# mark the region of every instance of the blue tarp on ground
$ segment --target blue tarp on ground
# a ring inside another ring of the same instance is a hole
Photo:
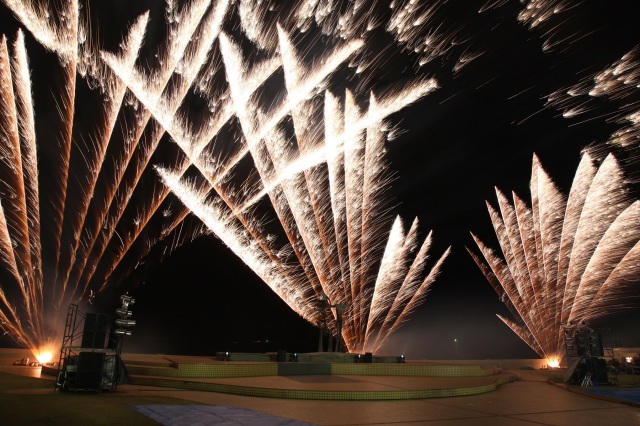
[[[221,426],[253,425],[262,426],[312,426],[312,424],[295,420],[265,414],[242,408],[222,406],[196,405],[180,405],[151,404],[147,405],[134,405],[130,407],[164,426],[170,426],[214,425]]]
[[[595,388],[583,388],[582,390],[593,394],[613,399],[629,402],[640,403],[640,388],[604,387],[597,387]]]

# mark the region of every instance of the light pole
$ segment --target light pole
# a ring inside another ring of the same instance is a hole
[[[125,294],[120,296],[121,302],[122,304],[120,308],[116,309],[116,315],[119,317],[114,321],[118,327],[113,331],[117,336],[117,347],[116,351],[118,356],[121,354],[124,336],[129,336],[132,334],[128,327],[134,327],[137,321],[130,319],[132,315],[132,311],[129,310],[129,306],[135,303],[135,299]]]

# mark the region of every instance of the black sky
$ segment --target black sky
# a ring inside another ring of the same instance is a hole
[[[405,132],[389,144],[390,167],[396,176],[392,189],[398,212],[406,222],[417,216],[425,229],[433,229],[435,241],[434,257],[452,245],[452,253],[424,305],[385,349],[393,354],[403,353],[412,358],[499,358],[536,357],[494,314],[507,312],[464,248],[473,246],[470,230],[497,249],[485,202],[495,203],[495,186],[507,193],[514,191],[527,201],[532,156],[535,152],[556,183],[567,192],[584,146],[604,142],[620,125],[598,118],[587,121],[562,118],[560,111],[545,107],[546,96],[604,69],[640,43],[637,19],[640,7],[636,1],[611,2],[596,0],[587,2],[567,2],[577,5],[554,21],[532,30],[515,19],[524,6],[516,1],[481,15],[476,12],[485,1],[448,6],[442,20],[452,27],[459,26],[468,46],[484,54],[458,73],[438,69],[450,66],[448,58],[441,58],[426,66],[417,67],[415,55],[400,55],[405,62],[385,65],[378,75],[377,86],[415,74],[434,75],[439,81],[440,89],[391,118]],[[151,263],[143,273],[120,283],[102,296],[99,309],[115,309],[118,292],[128,290],[137,300],[133,310],[137,325],[124,350],[135,352],[205,354],[228,350],[267,350],[314,351],[317,347],[317,330],[288,308],[259,278],[212,235],[185,245],[160,264]],[[163,8],[148,1],[122,1],[94,7],[97,21],[110,39],[119,40],[122,32],[111,28],[109,23],[129,20],[150,6],[153,14],[145,48],[152,49],[154,37],[162,32]],[[638,331],[640,315],[636,312],[594,325],[611,328],[618,344],[640,346]],[[557,49],[544,53],[541,48],[549,37],[565,41]],[[5,32],[15,32],[5,7],[0,5]],[[557,23],[559,28],[547,33]]]

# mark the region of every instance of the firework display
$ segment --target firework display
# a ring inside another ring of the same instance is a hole
[[[392,220],[386,189],[391,179],[384,161],[384,141],[393,130],[384,119],[437,88],[434,78],[405,79],[362,100],[369,87],[364,76],[355,88],[343,87],[338,93],[327,89],[331,77],[339,68],[364,75],[368,65],[361,49],[367,41],[357,34],[372,24],[365,10],[352,9],[344,15],[305,11],[305,3],[296,6],[290,22],[281,24],[264,19],[268,7],[253,8],[247,3],[195,1],[182,5],[166,2],[166,34],[151,56],[142,53],[150,13],[143,13],[133,20],[114,51],[103,47],[91,17],[91,2],[4,2],[41,47],[56,55],[56,68],[49,85],[55,88],[48,101],[59,110],[51,130],[39,125],[33,99],[23,32],[19,29],[13,48],[3,47],[3,206],[2,225],[3,263],[10,280],[3,284],[1,316],[5,333],[37,351],[51,339],[67,303],[94,296],[107,285],[117,267],[122,265],[121,278],[160,241],[169,236],[165,252],[204,231],[196,225],[184,225],[188,210],[171,198],[170,189],[286,302],[303,317],[315,324],[328,313],[319,311],[317,300],[327,294],[332,304],[345,305],[343,336],[349,350],[375,349],[419,305],[438,272],[441,260],[425,273],[430,236],[421,245],[416,221],[406,232],[400,219]],[[324,33],[338,34],[316,58],[302,58],[285,26],[304,27],[306,20],[322,26]],[[257,53],[245,58],[238,36],[255,46]],[[266,227],[268,213],[280,220],[280,230]],[[329,313],[327,325],[336,334],[336,308]],[[188,98],[198,97],[207,107],[196,112]],[[240,19],[240,32],[229,28],[231,19]],[[162,150],[164,138],[176,143]],[[152,160],[166,186],[151,169]],[[403,23],[396,13],[396,31]]]
[[[531,207],[516,196],[511,204],[499,191],[499,212],[489,207],[503,253],[501,258],[476,238],[486,262],[472,255],[519,322],[502,319],[541,356],[558,356],[562,322],[601,317],[629,305],[620,302],[637,270],[633,269],[635,234],[624,227],[638,218],[622,183],[622,167],[631,177],[638,158],[638,47],[615,51],[627,53],[594,66],[580,46],[601,29],[575,24],[592,11],[578,0],[482,1],[472,2],[299,0],[291,3],[272,0],[1,0],[7,15],[0,47],[0,313],[2,333],[37,352],[53,341],[68,303],[92,299],[105,290],[149,273],[152,263],[198,235],[213,233],[305,321],[328,328],[352,352],[378,351],[423,302],[450,251],[435,251],[431,233],[397,215],[392,140],[402,139],[405,124],[428,128],[412,134],[425,154],[418,167],[432,178],[445,167],[460,169],[453,180],[478,181],[470,175],[494,148],[485,134],[503,130],[484,122],[471,100],[476,92],[516,81],[493,116],[511,113],[520,97],[535,99],[536,104],[507,115],[512,124],[527,125],[546,109],[564,117],[558,121],[611,129],[587,148],[567,201],[534,159]],[[504,46],[512,31],[525,36],[543,57],[558,61],[558,71],[540,87],[525,54]],[[432,142],[428,124],[455,116],[455,133],[443,131]],[[437,178],[411,207],[426,206],[445,183]],[[463,127],[479,144],[456,150]],[[424,181],[405,186],[404,204]],[[455,151],[455,158],[442,161],[442,150]],[[447,197],[460,209],[462,196]],[[428,220],[447,213],[429,211]]]
[[[632,202],[626,189],[623,174],[615,157],[611,154],[597,167],[589,154],[585,154],[578,168],[568,197],[563,196],[534,156],[530,187],[532,200],[530,207],[514,193],[512,202],[498,189],[498,211],[487,203],[491,218],[502,252],[502,257],[473,236],[486,262],[469,250],[477,264],[516,320],[500,317],[515,333],[543,358],[556,361],[562,359],[565,351],[564,331],[567,324],[580,324],[622,311],[633,305],[639,295],[633,286],[640,269],[640,201]]]

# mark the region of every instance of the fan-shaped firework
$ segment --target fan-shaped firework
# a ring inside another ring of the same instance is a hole
[[[54,53],[44,65],[41,61],[34,77],[38,91],[33,98],[25,36],[19,30],[11,47],[3,35],[0,45],[0,150],[2,157],[0,164],[0,234],[2,273],[0,288],[0,315],[3,333],[31,349],[40,360],[57,346],[56,330],[60,333],[69,303],[92,297],[112,279],[117,281],[131,272],[159,241],[164,240],[159,247],[168,250],[203,231],[201,224],[183,222],[189,211],[178,202],[167,198],[168,192],[148,165],[164,133],[162,128],[132,96],[124,84],[100,62],[97,50],[86,38],[86,16],[80,13],[77,2],[65,2],[55,11],[31,2],[5,1],[41,45],[32,47],[41,54],[42,47]],[[144,15],[133,26],[129,38],[123,41],[119,61],[133,68],[141,42],[146,19]],[[173,156],[184,159],[174,148]],[[77,93],[84,95],[76,102]]]
[[[213,27],[206,37],[209,44],[216,36],[228,86],[224,93],[222,106],[214,110],[206,134],[200,135],[189,134],[182,123],[168,127],[176,142],[189,155],[205,181],[179,179],[182,173],[159,168],[164,181],[188,207],[292,308],[311,323],[318,324],[324,316],[320,302],[326,293],[331,304],[345,306],[342,335],[349,351],[375,351],[423,300],[439,269],[444,256],[425,274],[430,237],[421,245],[418,240],[417,221],[406,234],[399,218],[391,228],[387,197],[389,178],[384,161],[385,118],[436,88],[435,80],[418,80],[378,97],[371,95],[368,111],[363,113],[350,91],[341,96],[322,90],[325,81],[360,49],[364,41],[357,39],[341,42],[324,53],[314,66],[301,60],[286,31],[279,27],[277,49],[260,63],[249,66],[249,58],[243,57],[241,45]],[[259,91],[277,71],[283,73],[284,84],[275,97],[271,91],[267,100]],[[127,82],[141,100],[148,96],[142,80]],[[337,334],[338,311],[337,307],[328,318],[328,325]],[[233,143],[226,139],[216,143],[221,134],[230,130],[236,135]],[[219,144],[233,153],[221,155]]]
[[[178,175],[159,169],[164,181],[184,203],[284,300],[297,312],[312,323],[319,323],[322,315],[321,298],[325,293],[332,304],[345,306],[343,336],[349,351],[374,351],[421,302],[439,270],[444,255],[426,276],[424,272],[431,238],[419,245],[417,220],[406,234],[398,217],[390,231],[385,197],[388,181],[383,160],[384,135],[379,131],[380,119],[408,100],[399,96],[386,105],[371,99],[369,112],[360,114],[347,93],[343,114],[333,94],[324,94],[325,110],[325,138],[306,148],[304,135],[286,135],[285,122],[278,123],[259,138],[253,139],[254,131],[245,131],[246,143],[260,180],[244,185],[241,196],[234,201],[219,179],[208,177],[209,185],[199,186],[191,182],[180,181]],[[274,214],[283,228],[279,231],[263,216],[265,209],[258,205],[267,196]],[[291,115],[302,120],[305,104],[291,106]],[[294,127],[317,126],[312,122],[294,123]],[[334,329],[338,313],[329,322]],[[209,192],[210,188],[216,189],[216,196]],[[241,97],[232,90],[232,98]],[[287,236],[281,243],[280,234]]]
[[[640,270],[640,201],[630,202],[623,175],[615,158],[610,154],[598,168],[593,165],[591,157],[585,153],[578,168],[569,196],[566,200],[534,157],[531,182],[532,204],[530,208],[514,193],[512,203],[498,190],[499,213],[488,204],[492,222],[502,250],[503,259],[473,236],[487,263],[469,251],[484,274],[518,322],[500,317],[524,341],[542,357],[556,361],[563,357],[564,339],[563,324],[597,319],[630,307],[638,296],[631,287]]]
[[[399,218],[392,226],[387,189],[390,178],[383,160],[385,139],[390,130],[383,120],[436,88],[435,79],[420,78],[400,84],[396,82],[368,100],[368,112],[362,112],[362,89],[368,87],[366,33],[374,21],[372,15],[357,6],[343,14],[329,4],[323,14],[318,4],[297,3],[292,9],[269,19],[269,9],[242,2],[234,7],[222,1],[209,8],[209,1],[194,1],[172,27],[176,54],[180,53],[180,79],[190,83],[163,91],[156,86],[160,74],[175,67],[177,62],[164,58],[159,69],[134,74],[112,55],[102,55],[109,66],[166,129],[194,166],[186,176],[187,167],[158,167],[163,180],[194,213],[295,311],[315,325],[328,314],[328,326],[338,334],[338,305],[344,305],[342,335],[349,351],[371,351],[380,346],[423,300],[439,269],[444,256],[427,271],[429,239],[420,245],[416,221],[406,234]],[[209,107],[195,115],[187,109],[176,115],[176,104],[196,75],[195,94]],[[313,40],[293,42],[289,27],[293,27],[300,38],[311,21],[323,29]],[[326,294],[334,309],[324,313],[319,303]],[[347,80],[335,81],[334,74],[348,75],[356,82],[351,90]],[[227,27],[224,19],[240,18],[240,27]],[[394,13],[398,30],[406,24],[400,16]],[[325,89],[332,80],[342,93]]]

